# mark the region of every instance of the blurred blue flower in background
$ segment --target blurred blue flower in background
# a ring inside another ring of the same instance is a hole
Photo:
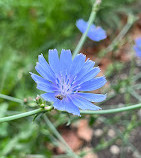
[[[141,58],[141,38],[137,38],[135,41],[134,49],[136,53],[136,56]]]
[[[31,73],[31,76],[36,83],[37,83],[37,89],[47,92],[41,95],[41,97],[45,100],[53,103],[54,108],[59,110],[66,111],[75,115],[79,115],[80,117],[80,113],[79,109],[88,110],[100,110],[101,108],[97,106],[90,102],[100,102],[106,99],[106,95],[101,94],[85,93],[80,92],[83,91],[89,91],[96,90],[102,87],[106,82],[106,80],[104,76],[100,77],[96,77],[96,75],[100,72],[100,68],[98,67],[94,67],[95,62],[94,62],[88,59],[85,62],[86,56],[82,54],[75,55],[77,56],[72,60],[71,50],[64,50],[64,48],[61,52],[60,59],[59,59],[57,50],[55,49],[53,50],[49,50],[49,65],[41,53],[38,58],[39,62],[37,64],[35,68],[36,70],[42,77],[39,76],[35,74]]]
[[[87,35],[91,40],[95,41],[99,41],[105,39],[107,36],[105,30],[98,26],[97,28],[93,23],[90,27],[90,28]],[[88,22],[84,21],[83,19],[79,19],[78,21],[77,19],[76,25],[79,30],[83,33],[85,33],[86,30],[88,25]]]

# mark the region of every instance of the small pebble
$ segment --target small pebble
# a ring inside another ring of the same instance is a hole
[[[114,130],[112,129],[111,128],[108,132],[108,136],[113,138],[114,136],[115,138],[115,134],[116,135]]]
[[[102,136],[103,132],[101,129],[97,129],[94,131],[94,135],[97,137],[98,137]]]
[[[110,152],[114,155],[118,155],[120,152],[120,150],[118,146],[116,145],[112,145],[110,149]]]

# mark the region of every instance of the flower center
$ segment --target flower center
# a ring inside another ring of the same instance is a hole
[[[56,83],[58,87],[58,95],[54,96],[57,98],[60,100],[61,100],[67,96],[68,95],[78,91],[79,85],[75,85],[74,83],[75,79],[75,77],[73,78],[68,75],[61,75],[57,78]]]
[[[63,76],[59,76],[61,77],[58,79],[57,78],[59,90],[61,95],[64,96],[65,96],[71,93],[72,92],[71,87],[70,81],[68,77],[67,76],[67,75]]]

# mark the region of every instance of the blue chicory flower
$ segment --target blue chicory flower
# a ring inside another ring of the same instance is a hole
[[[90,28],[87,35],[91,40],[95,41],[99,41],[105,39],[107,36],[105,30],[100,27],[96,27],[93,23],[90,27]],[[83,19],[79,19],[78,21],[77,19],[76,25],[79,30],[83,33],[85,33],[86,30],[88,25],[88,22],[84,21]]]
[[[100,77],[96,77],[96,75],[100,72],[100,68],[98,67],[94,67],[95,62],[92,61],[88,59],[85,62],[86,56],[82,54],[75,55],[77,56],[72,60],[72,58],[71,51],[62,49],[61,54],[59,59],[57,50],[55,49],[53,50],[49,50],[49,65],[41,53],[38,57],[39,62],[37,64],[35,68],[37,72],[41,75],[41,77],[35,74],[31,73],[31,76],[33,79],[37,84],[37,88],[47,93],[42,94],[41,97],[45,100],[53,103],[54,108],[59,110],[66,111],[75,115],[79,115],[80,117],[80,113],[79,109],[88,110],[100,110],[101,108],[97,106],[90,102],[100,102],[106,99],[106,95],[100,94],[86,93],[82,93],[82,91],[91,91],[96,90],[102,87],[106,82],[106,80],[104,76]]]
[[[140,58],[141,58],[141,38],[137,38],[135,41],[134,49],[136,53],[136,56]]]

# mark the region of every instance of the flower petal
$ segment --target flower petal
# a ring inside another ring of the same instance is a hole
[[[139,47],[135,46],[133,47],[136,53],[137,58],[138,57],[141,57],[141,49]]]
[[[54,102],[58,99],[56,97],[55,99],[55,94],[53,93],[44,93],[46,94],[41,94],[41,97],[45,100],[50,102]]]
[[[58,55],[58,51],[55,49],[53,50],[49,50],[49,62],[50,66],[54,73],[59,74],[60,70],[60,63]]]
[[[76,55],[76,56],[73,60],[70,70],[70,74],[71,76],[75,76],[82,68],[85,63],[85,60],[86,56],[82,54],[80,54]]]
[[[88,81],[81,84],[79,89],[77,90],[82,91],[89,91],[96,90],[100,88],[105,85],[106,81],[105,77],[101,76],[103,77],[98,77]]]
[[[135,41],[135,42],[138,48],[139,47],[141,46],[141,38],[137,38]]]
[[[75,106],[69,98],[66,98],[62,100],[57,99],[56,102],[55,101],[53,105],[54,107],[55,108],[59,110],[66,111],[75,115],[76,115],[80,116],[80,112],[78,107]]]
[[[44,78],[48,80],[50,80],[48,75],[45,70],[44,67],[43,68],[41,64],[37,62],[37,65],[35,67],[36,71]]]
[[[82,19],[80,19],[76,21],[76,25],[79,30],[83,33],[86,31],[87,27],[87,22],[86,22]]]
[[[52,83],[47,80],[31,72],[30,72],[32,79],[36,82],[41,83],[50,84]]]
[[[93,104],[85,99],[81,98],[79,95],[75,94],[74,94],[70,96],[69,96],[73,103],[78,107],[83,110],[100,110],[101,108]]]
[[[40,64],[48,76],[48,77],[50,81],[54,81],[55,77],[55,74],[54,73],[47,62],[43,56],[43,54],[42,54],[38,56],[38,60]]]
[[[100,27],[96,27],[93,23],[90,27],[90,28],[87,35],[91,40],[95,41],[99,41],[105,39],[107,36],[105,30]],[[88,25],[88,22],[86,22],[82,19],[79,19],[76,23],[76,25],[80,31],[80,32],[85,33],[86,30]]]
[[[107,36],[105,30],[104,30],[100,27],[98,27],[94,29],[90,29],[92,30],[88,32],[88,36],[91,40],[95,41],[99,41],[105,39]]]
[[[80,71],[77,75],[75,80],[78,81],[79,80],[84,76],[90,71],[92,70],[95,64],[96,63],[88,59],[85,63],[81,70]]]
[[[30,73],[33,80],[37,83],[37,88],[40,90],[44,90],[42,91],[48,92],[57,90],[57,87],[49,81],[33,73]]]
[[[101,102],[105,100],[106,99],[106,95],[100,94],[86,93],[78,93],[79,96],[89,101],[94,102]]]
[[[38,82],[40,83],[37,82],[37,89],[47,92],[51,92],[56,91],[59,89],[52,84],[53,83],[48,84],[46,83],[42,83]]]
[[[95,76],[96,78],[96,75],[100,72],[100,68],[98,67],[93,68],[90,72],[89,72],[85,75],[79,80],[75,83],[80,84],[81,84],[94,78]]]
[[[60,61],[61,73],[64,75],[68,74],[70,69],[70,67],[72,63],[72,58],[71,51],[70,50],[66,50],[62,49],[60,57]]]

